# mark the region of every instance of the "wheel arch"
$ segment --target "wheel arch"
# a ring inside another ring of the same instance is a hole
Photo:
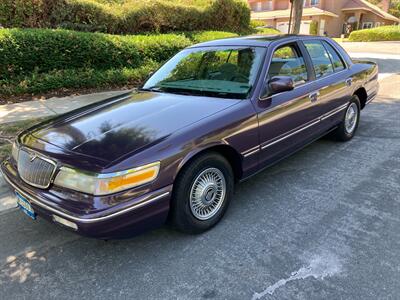
[[[353,94],[353,95],[357,95],[360,101],[361,108],[362,110],[365,106],[367,101],[368,96],[366,91],[364,87],[359,87],[358,90],[357,88]]]
[[[212,152],[217,153],[224,157],[228,161],[231,166],[234,173],[235,181],[237,181],[241,178],[243,173],[242,164],[242,157],[240,153],[237,152],[235,148],[228,144],[217,144],[211,145],[197,150],[189,153],[184,158],[180,163],[177,170],[175,177],[176,178],[185,166],[189,163],[194,159],[203,154]]]

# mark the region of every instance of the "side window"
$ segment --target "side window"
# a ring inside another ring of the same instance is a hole
[[[297,85],[304,83],[308,80],[308,76],[304,60],[300,53],[295,45],[287,45],[279,48],[274,52],[269,69],[268,75],[270,79],[275,76],[288,76],[292,77],[293,81]]]
[[[320,77],[326,76],[333,73],[334,71],[331,60],[328,53],[320,41],[305,41],[304,44],[306,48],[309,53],[314,67],[316,78],[322,78]]]
[[[336,72],[345,69],[345,66],[342,59],[340,57],[336,50],[328,43],[324,41],[323,42],[323,43],[327,50],[331,60],[333,64],[334,69]]]

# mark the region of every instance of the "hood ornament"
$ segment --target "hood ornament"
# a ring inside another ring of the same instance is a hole
[[[32,162],[37,158],[37,155],[33,153],[29,153],[29,157],[31,163]]]

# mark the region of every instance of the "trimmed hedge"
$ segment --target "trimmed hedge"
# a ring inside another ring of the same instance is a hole
[[[35,94],[61,89],[102,88],[100,87],[119,86],[129,84],[137,85],[147,78],[148,74],[156,70],[161,64],[150,61],[143,66],[136,68],[115,68],[100,70],[89,68],[76,69],[54,70],[44,73],[34,73],[24,76],[20,76],[6,80],[0,80],[0,95]]]
[[[234,33],[229,32],[217,31],[205,31],[203,32],[191,32],[185,33],[185,36],[189,38],[193,43],[200,43],[213,40],[235,37],[239,35]]]
[[[89,68],[99,69],[120,68],[126,67],[131,68],[137,67],[149,60],[160,62],[164,61],[183,48],[190,45],[191,41],[182,35],[175,35],[171,34],[144,36],[122,36],[94,33],[87,33],[64,30],[36,29],[1,29],[0,34],[0,79],[5,79],[15,76],[29,74],[33,72],[40,73],[62,69]]]
[[[279,30],[272,28],[257,28],[256,30],[255,28],[254,34],[263,35],[261,34],[267,35],[271,35],[282,34]]]
[[[163,62],[182,49],[195,43],[222,38],[237,36],[236,33],[211,31],[203,32],[185,32],[178,34],[168,34],[127,36],[122,36],[98,33],[88,33],[65,30],[39,29],[0,29],[0,95],[23,94],[27,93],[34,94],[64,88],[85,88],[100,87],[129,84],[136,84],[142,81]]]
[[[371,41],[399,41],[400,39],[400,26],[396,25],[392,25],[394,26],[384,26],[368,29],[354,31],[350,34],[349,39],[351,41],[364,41],[362,42]]]
[[[145,32],[158,32],[212,30],[222,30],[236,32],[248,32],[250,21],[250,11],[246,0],[198,0],[194,1],[184,0],[154,0],[150,1],[136,0],[105,1],[97,0],[0,0],[0,24],[6,27],[39,28],[62,28],[82,31],[101,32],[119,34],[135,34]]]

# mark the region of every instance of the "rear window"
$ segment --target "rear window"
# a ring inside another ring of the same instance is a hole
[[[324,46],[325,46],[333,65],[335,71],[340,71],[346,68],[343,61],[335,49],[328,43],[324,41],[323,42]]]
[[[305,41],[304,44],[307,50],[310,55],[313,65],[316,77],[317,78],[321,78],[328,75],[332,74],[334,71],[333,65],[329,55],[327,51],[323,45],[320,41]]]

